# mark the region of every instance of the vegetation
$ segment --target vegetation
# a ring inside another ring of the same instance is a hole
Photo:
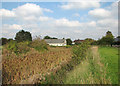
[[[106,68],[101,62],[101,60],[98,54],[97,49],[98,49],[97,46],[94,46],[88,49],[86,59],[84,59],[81,63],[76,66],[75,67],[73,70],[66,74],[66,76],[64,78],[63,82],[66,84],[111,84],[110,79],[108,78],[106,78]]]
[[[47,76],[52,73],[55,74],[57,70],[60,70],[61,68],[61,66],[65,65],[71,58],[71,52],[70,48],[58,47],[55,48],[51,47],[50,46],[49,51],[41,52],[36,51],[34,48],[30,48],[32,49],[28,52],[23,54],[23,53],[17,56],[14,53],[10,54],[7,50],[3,49],[3,58],[2,62],[3,67],[2,72],[3,70],[3,84],[16,84],[14,83],[18,84],[23,83],[21,84],[26,83],[33,84],[34,82],[34,84],[38,82],[44,82],[44,80],[46,81],[45,77],[47,74]],[[32,80],[34,81],[31,81]]]
[[[32,41],[32,37],[30,32],[22,30],[17,33],[16,34],[15,40],[18,42],[28,41]]]
[[[45,36],[44,39],[58,39],[55,37]]]
[[[113,84],[118,84],[118,75],[119,77],[118,72],[118,49],[117,48],[109,47],[99,47],[99,51],[102,63],[106,66],[107,66],[106,71],[107,72],[106,75],[107,78],[110,77],[112,85]]]
[[[114,37],[110,31],[107,31],[106,34],[106,36],[104,36],[100,39],[98,40],[98,44],[101,45],[112,45],[114,41]]]
[[[75,63],[80,63],[82,59],[83,60],[86,56],[86,53],[88,48],[90,47],[87,42],[83,42],[85,43],[82,43],[79,45],[74,46],[72,50],[73,50],[73,59],[76,60]]]
[[[88,38],[84,40],[78,45],[72,45],[71,46],[72,42],[70,38],[66,40],[67,42],[67,46],[59,47],[55,46],[51,47],[43,40],[45,39],[58,39],[54,37],[45,36],[44,39],[41,39],[38,37],[32,40],[31,33],[26,31],[22,30],[16,34],[15,40],[3,38],[4,45],[0,47],[0,51],[2,48],[2,57],[3,55],[2,61],[2,65],[3,79],[2,77],[3,84],[112,84],[117,84],[118,82],[118,53],[117,48],[107,47],[99,47],[99,54],[98,51],[98,47],[96,46],[92,46],[91,48],[91,44],[108,45],[112,44],[113,42],[113,36],[112,34],[109,30],[104,37],[97,41],[94,40],[90,38]],[[99,55],[100,52],[100,57]]]
[[[37,38],[35,39],[31,42],[30,47],[31,47],[37,50],[37,51],[41,51],[48,50],[48,47],[46,42],[45,41],[40,39],[41,38]]]
[[[67,44],[67,45],[71,45],[72,43],[72,41],[69,37],[67,40],[66,38]]]
[[[11,41],[12,40],[14,40],[10,38],[10,39],[5,38],[1,38],[0,41],[0,45],[4,45]]]

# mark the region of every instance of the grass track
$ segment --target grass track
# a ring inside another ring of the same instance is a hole
[[[64,80],[64,83],[67,84],[111,84],[111,80],[110,77],[106,77],[106,66],[104,66],[104,65],[101,61],[101,59],[98,52],[98,48],[97,46],[93,46],[88,52],[88,54],[86,58],[87,59],[85,59],[71,71],[68,73],[67,74]]]

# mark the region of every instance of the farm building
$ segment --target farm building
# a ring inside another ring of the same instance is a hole
[[[47,43],[48,44],[52,46],[66,46],[66,39],[45,39],[45,40]]]
[[[72,41],[76,44],[79,44],[85,41],[83,40],[77,39],[79,40],[76,40]]]

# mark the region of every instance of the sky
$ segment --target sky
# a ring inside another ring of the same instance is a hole
[[[2,36],[0,36],[0,37],[13,38],[14,38],[17,32],[23,29],[23,30],[31,32],[31,33],[34,39],[35,36],[41,36],[43,37],[47,35],[52,37],[56,37],[60,39],[65,38],[71,38],[72,40],[79,39],[92,38],[97,40],[98,39],[105,35],[108,30],[112,32],[115,37],[118,36],[118,3],[116,2],[2,2],[2,8],[0,8],[0,19],[2,19],[2,24],[0,24],[0,25],[2,29]]]

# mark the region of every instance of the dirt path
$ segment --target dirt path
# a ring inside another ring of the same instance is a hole
[[[97,64],[102,67],[105,66],[101,63],[100,59],[101,61],[100,56],[98,52],[98,46],[95,46],[91,47],[91,48],[93,56],[93,60],[96,60]]]

